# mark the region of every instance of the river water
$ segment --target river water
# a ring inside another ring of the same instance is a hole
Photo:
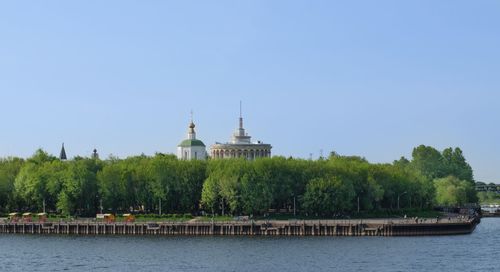
[[[485,218],[472,235],[428,237],[243,237],[128,237],[120,236],[110,237],[7,235],[0,235],[0,271],[250,271],[254,272],[259,271],[500,271],[500,218]]]

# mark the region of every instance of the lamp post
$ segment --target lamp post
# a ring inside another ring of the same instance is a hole
[[[161,206],[161,198],[159,198],[159,213],[160,217],[162,213]]]
[[[293,202],[294,208],[293,207],[294,211],[294,217],[296,217],[296,198],[294,194],[293,198]]]
[[[360,199],[358,194],[357,199],[357,212],[359,215],[360,209]]]
[[[219,208],[220,208],[222,212],[222,216],[224,216],[225,213],[224,208],[224,198],[221,198],[220,202],[219,203]]]
[[[400,197],[408,193],[407,192],[407,191],[404,192],[398,195],[397,202],[397,208],[399,211],[400,207]]]
[[[364,190],[361,190],[361,191],[357,193],[357,212],[359,215],[360,211],[360,195],[364,193]]]

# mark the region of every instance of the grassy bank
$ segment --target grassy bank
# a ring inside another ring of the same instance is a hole
[[[186,222],[192,220],[200,222],[223,221],[235,221],[248,219],[259,220],[315,220],[338,219],[365,219],[388,218],[403,218],[405,215],[409,218],[417,217],[422,218],[434,218],[438,216],[443,216],[442,212],[431,210],[407,209],[402,209],[400,210],[366,211],[348,215],[334,216],[324,216],[306,215],[298,214],[295,216],[292,214],[273,214],[265,216],[241,217],[227,215],[223,216],[219,215],[211,216],[211,215],[196,217],[190,214],[166,214],[162,215],[148,214],[143,214],[135,215],[135,222]],[[47,220],[48,222],[71,221],[82,219],[89,220],[97,220],[94,218],[83,218],[59,215],[49,214]],[[115,219],[115,222],[126,222],[126,218],[118,214]],[[32,221],[35,222],[39,221],[38,215],[32,216]],[[4,215],[4,217],[8,217],[8,215]]]
[[[273,214],[265,216],[255,216],[250,219],[257,220],[290,220],[294,219],[303,220],[314,220],[337,219],[365,219],[388,218],[403,218],[405,215],[410,218],[414,217],[425,218],[434,218],[438,216],[442,216],[444,214],[442,212],[431,210],[407,209],[403,209],[399,210],[386,210],[367,212],[363,212],[347,215],[338,216],[334,217],[323,216],[305,215],[298,214],[295,216],[292,214]],[[231,221],[236,219],[232,216],[222,216],[218,215],[213,217],[213,221]],[[199,221],[207,222],[212,220],[212,216],[205,216],[196,218],[198,222]]]

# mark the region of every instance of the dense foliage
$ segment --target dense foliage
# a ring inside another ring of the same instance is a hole
[[[436,194],[436,203],[446,206],[461,205],[468,203],[468,195],[475,193],[475,189],[468,181],[460,180],[452,175],[448,177],[435,180]]]
[[[209,213],[241,215],[264,214],[270,210],[293,211],[294,205],[300,214],[327,216],[353,213],[357,211],[372,211],[402,208],[429,208],[435,205],[458,205],[478,201],[473,188],[473,174],[460,149],[448,149],[440,152],[431,147],[421,146],[414,149],[411,161],[403,158],[391,164],[372,164],[362,158],[341,156],[333,152],[328,159],[308,160],[278,157],[249,161],[236,159],[230,160],[186,161],[178,160],[172,155],[137,156],[124,159],[111,158],[104,160],[78,157],[68,161],[62,161],[40,149],[29,159],[9,158],[0,160],[0,211],[40,211],[45,207],[47,211],[73,215],[92,216],[100,210],[115,212],[131,211],[149,213],[198,213],[202,211]]]
[[[478,192],[478,194],[479,202],[482,204],[500,204],[500,194],[496,192]]]

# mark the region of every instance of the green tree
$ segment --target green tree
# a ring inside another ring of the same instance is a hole
[[[8,210],[17,208],[17,205],[14,192],[14,185],[15,179],[24,163],[24,160],[17,158],[8,158],[6,159],[0,159],[0,211],[8,212]]]
[[[473,173],[461,150],[448,148],[441,152],[429,146],[419,146],[413,150],[412,161],[402,158],[391,164],[374,164],[359,156],[342,156],[333,152],[328,159],[308,160],[279,157],[265,158],[249,161],[240,159],[197,161],[179,161],[174,155],[157,154],[153,156],[134,156],[123,159],[111,158],[105,160],[77,157],[68,161],[61,161],[42,150],[37,150],[34,155],[26,160],[12,158],[0,160],[0,210],[12,209],[40,211],[45,203],[48,212],[58,211],[65,214],[93,216],[102,202],[104,209],[116,212],[144,209],[148,212],[158,212],[160,208],[165,213],[197,213],[202,209],[208,212],[238,214],[264,214],[270,209],[291,209],[296,203],[297,211],[326,215],[356,212],[358,208],[364,211],[395,209],[400,199],[400,208],[430,208],[433,203],[454,203],[475,202],[477,197],[473,187]],[[470,186],[455,182],[441,182],[444,178],[465,181]],[[483,201],[488,196],[481,195]]]
[[[61,172],[62,178],[61,188],[57,200],[57,208],[64,214],[69,215],[73,214],[86,215],[93,215],[96,209],[97,183],[96,173],[94,171],[94,160],[84,159],[80,159],[68,162],[65,170]]]
[[[418,170],[424,175],[430,179],[440,178],[446,176],[446,168],[443,156],[439,151],[432,147],[423,145],[421,145],[413,149],[412,156],[412,161],[411,163],[414,168]]]
[[[500,204],[500,194],[497,193],[492,191],[487,191],[489,192],[478,192],[478,194],[479,202],[482,204]]]
[[[241,194],[242,210],[244,214],[252,215],[255,214],[261,214],[265,212],[270,208],[273,201],[273,195],[271,189],[272,184],[270,184],[269,180],[269,176],[266,175],[266,172],[254,170],[255,171],[249,171],[241,176]]]
[[[472,183],[474,182],[473,173],[472,167],[468,164],[465,158],[461,149],[459,148],[451,149],[453,148],[448,148],[443,151],[443,157],[447,175],[452,175],[458,178],[458,179],[468,181]]]
[[[352,184],[344,181],[337,177],[328,177],[324,178],[317,178],[312,180],[307,184],[307,188],[302,201],[303,202],[303,206],[307,212],[320,215],[331,215],[340,212],[350,211],[352,209],[355,192]]]
[[[126,196],[126,190],[125,185],[122,181],[122,170],[121,172],[119,161],[114,160],[104,165],[103,169],[97,175],[99,197],[102,202],[104,208],[109,209],[115,212],[122,210],[127,205],[124,205],[125,200]]]
[[[216,213],[219,210],[217,206],[221,201],[220,190],[219,186],[218,177],[214,172],[205,181],[203,185],[202,191],[201,202],[201,208],[212,213]]]
[[[459,179],[453,176],[449,176],[449,177],[438,179],[434,182],[436,189],[436,202],[438,205],[449,206],[459,206],[468,203],[472,200],[468,198],[470,191],[474,191],[475,189],[469,182]]]

